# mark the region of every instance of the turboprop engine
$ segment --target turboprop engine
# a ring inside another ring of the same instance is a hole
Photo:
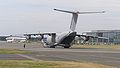
[[[50,36],[45,36],[43,39],[43,41],[44,45],[42,46],[46,47],[50,47],[50,46],[52,43],[52,37]]]

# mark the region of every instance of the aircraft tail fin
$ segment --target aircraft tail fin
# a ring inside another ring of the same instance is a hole
[[[75,31],[76,26],[78,17],[78,14],[77,13],[73,13],[72,19],[71,22],[70,29],[71,31]]]
[[[105,11],[99,12],[80,12],[76,11],[78,12],[68,11],[64,10],[54,9],[54,10],[62,12],[71,13],[73,15],[72,18],[70,28],[71,31],[75,31],[76,26],[78,17],[78,14],[86,14],[99,13],[105,13]]]
[[[75,31],[75,29],[78,17],[79,12],[68,11],[64,10],[54,9],[54,10],[62,12],[71,13],[73,15],[72,18],[70,28],[71,31]]]

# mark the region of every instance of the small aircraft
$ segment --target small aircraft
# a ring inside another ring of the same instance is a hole
[[[57,46],[61,46],[65,48],[70,48],[71,46],[72,41],[74,40],[76,36],[80,36],[78,37],[82,36],[86,38],[84,41],[88,41],[90,37],[94,37],[93,36],[79,35],[77,35],[77,32],[75,30],[77,22],[78,16],[80,14],[85,14],[100,13],[105,13],[105,11],[99,12],[77,12],[79,11],[76,12],[72,11],[68,11],[64,10],[54,9],[54,10],[58,11],[72,14],[72,18],[70,28],[70,30],[66,32],[64,32],[58,35],[55,33],[42,33],[38,34],[39,35],[41,35],[43,39],[44,44],[45,42],[44,47],[55,48]],[[28,34],[28,36],[31,35],[37,35],[37,34]],[[49,35],[46,37],[42,36],[44,35]],[[52,34],[54,35],[56,36],[52,36]],[[53,41],[54,39],[54,43]]]
[[[9,36],[11,37],[7,37],[6,39],[8,43],[17,42],[24,42],[28,39],[27,38],[18,36]]]

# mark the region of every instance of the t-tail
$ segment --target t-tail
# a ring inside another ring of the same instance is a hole
[[[72,14],[72,18],[70,28],[70,30],[74,32],[76,27],[78,16],[78,14],[86,14],[99,13],[105,13],[105,11],[99,12],[77,12],[79,11],[76,12],[63,10],[55,9],[54,10],[63,12],[70,13]]]

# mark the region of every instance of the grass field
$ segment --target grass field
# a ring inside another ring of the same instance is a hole
[[[77,62],[70,62],[64,61],[66,62],[60,61],[37,61],[23,60],[0,60],[0,68],[116,68],[118,67],[114,67],[105,65],[92,63],[88,63],[82,62],[83,63]]]
[[[120,49],[120,45],[73,45],[72,48],[101,48],[114,49]]]
[[[101,64],[86,62],[82,61],[80,62],[66,61],[48,61],[36,60],[38,61],[34,60],[36,61],[30,60],[0,60],[0,68],[116,68],[118,67],[109,66]],[[120,46],[116,45],[115,46],[111,45],[74,45],[73,48],[105,48],[116,49],[120,49]],[[0,49],[0,54],[30,54],[30,52],[20,50],[16,49]]]
[[[16,49],[0,49],[0,54],[30,54],[30,52],[20,50]]]

